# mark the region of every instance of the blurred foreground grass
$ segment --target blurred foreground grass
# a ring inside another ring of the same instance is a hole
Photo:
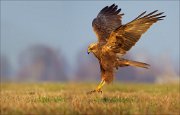
[[[72,115],[85,114],[95,114],[100,115],[105,114],[109,115],[136,114],[175,114],[180,115],[180,99],[179,84],[165,84],[161,85],[153,84],[144,84],[114,83],[109,85],[105,85],[103,90],[103,94],[98,94],[87,95],[86,92],[91,90],[95,88],[98,84],[88,83],[2,83],[1,86],[0,108],[1,106],[0,115],[12,115],[31,114],[35,115],[40,114],[44,115],[46,114],[50,115],[74,114]]]

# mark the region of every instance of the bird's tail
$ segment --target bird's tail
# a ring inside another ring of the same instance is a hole
[[[130,66],[134,66],[148,69],[150,65],[142,62],[140,62],[128,60],[128,62]]]
[[[144,68],[148,69],[150,66],[151,65],[141,62],[135,61],[124,59],[119,61],[119,66],[123,65],[128,66],[132,66]]]

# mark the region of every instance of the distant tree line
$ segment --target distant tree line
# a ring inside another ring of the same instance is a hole
[[[11,80],[22,81],[34,82],[45,81],[58,81],[56,82],[63,81],[88,81],[90,82],[100,80],[100,69],[98,61],[92,54],[87,55],[87,47],[82,48],[78,54],[77,55],[76,60],[77,58],[77,63],[72,75],[68,77],[68,74],[70,71],[67,61],[60,51],[57,50],[45,45],[33,45],[24,50],[19,54],[19,58],[18,62],[19,66],[18,70],[13,74],[12,73],[12,69],[11,64],[8,58],[9,57],[3,56],[5,55],[0,55],[0,69],[1,81],[7,81]],[[179,79],[179,69],[175,68],[174,67],[172,63],[171,64],[170,59],[166,59],[162,60],[162,58],[158,58],[159,62],[157,62],[157,57],[155,61],[152,57],[150,61],[149,57],[145,62],[150,64],[151,65],[150,69],[146,69],[130,67],[126,67],[120,68],[116,71],[116,75],[115,80],[121,81],[124,82],[147,82],[151,83],[158,82],[164,82],[175,81]],[[144,56],[150,56],[147,54],[139,55],[138,57],[132,54],[126,54],[125,58],[133,60],[140,58],[140,59]],[[147,58],[148,57],[144,57],[146,60]],[[138,61],[142,61],[143,60],[136,60]]]

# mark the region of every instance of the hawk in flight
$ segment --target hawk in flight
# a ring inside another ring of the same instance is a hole
[[[93,29],[98,39],[98,42],[90,44],[88,48],[88,55],[91,51],[99,61],[101,72],[101,81],[97,88],[95,90],[88,92],[90,94],[94,92],[102,92],[101,88],[102,88],[105,83],[109,83],[113,80],[114,72],[114,68],[118,69],[118,67],[132,66],[144,68],[148,68],[149,64],[144,63],[125,59],[123,57],[126,53],[128,51],[132,48],[145,32],[149,29],[151,25],[164,18],[163,12],[159,13],[157,13],[158,9],[146,15],[146,11],[142,13],[133,20],[130,22],[126,24],[122,24],[121,20],[123,15],[124,15],[118,7],[117,5],[113,4],[114,5],[104,7],[93,21],[92,24]]]

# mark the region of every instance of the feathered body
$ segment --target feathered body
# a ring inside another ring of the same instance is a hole
[[[110,83],[113,79],[114,68],[122,67],[127,66],[134,66],[138,67],[147,68],[150,66],[148,64],[140,62],[128,60],[123,58],[123,57],[126,53],[128,51],[132,48],[141,37],[141,35],[147,31],[150,27],[153,24],[160,20],[161,20],[166,16],[162,16],[163,12],[157,14],[157,10],[154,11],[148,14],[146,14],[146,12],[141,13],[139,16],[130,22],[124,25],[122,25],[122,21],[121,20],[123,15],[124,15],[118,7],[117,5],[113,4],[114,5],[104,7],[93,21],[92,24],[93,29],[98,39],[98,41],[99,42],[90,44],[88,48],[88,52],[91,52],[98,58],[101,70],[101,74],[102,80],[103,80],[107,83]]]

